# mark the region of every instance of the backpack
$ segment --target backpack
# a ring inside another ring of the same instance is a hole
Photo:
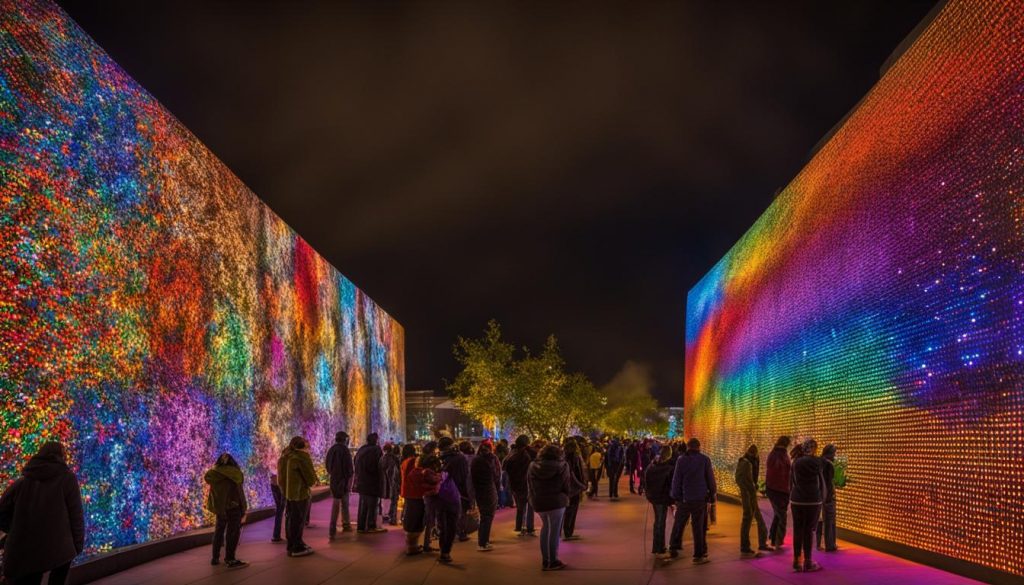
[[[451,475],[447,473],[443,473],[443,477],[439,487],[437,498],[446,511],[457,511],[461,509],[461,495]]]

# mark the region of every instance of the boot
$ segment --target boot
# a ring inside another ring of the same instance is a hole
[[[417,555],[423,552],[422,546],[419,545],[420,537],[422,533],[410,533],[406,532],[406,544],[407,548],[406,555],[411,556]]]

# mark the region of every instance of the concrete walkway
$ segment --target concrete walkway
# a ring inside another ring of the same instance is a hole
[[[718,504],[718,525],[711,528],[709,539],[711,564],[692,566],[689,533],[680,559],[666,565],[650,556],[649,516],[646,501],[623,490],[625,497],[616,503],[603,498],[583,503],[577,524],[582,540],[561,544],[560,556],[570,567],[560,572],[542,572],[538,539],[514,535],[512,510],[498,511],[493,536],[494,551],[477,553],[475,540],[454,545],[454,565],[438,565],[436,553],[408,558],[403,555],[403,535],[398,527],[380,535],[339,534],[339,540],[328,544],[327,527],[330,499],[314,505],[312,528],[306,530],[305,541],[317,551],[312,557],[286,558],[284,545],[269,543],[272,519],[244,527],[238,556],[252,564],[246,568],[233,570],[209,565],[210,547],[202,547],[154,561],[98,581],[104,585],[221,584],[233,583],[298,585],[313,584],[363,585],[528,585],[538,582],[566,585],[648,585],[688,583],[763,585],[811,584],[934,585],[977,583],[957,576],[843,542],[838,553],[815,553],[824,570],[811,574],[791,573],[790,550],[757,560],[739,560],[739,506]]]

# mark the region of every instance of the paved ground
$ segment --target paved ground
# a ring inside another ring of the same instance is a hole
[[[100,580],[103,585],[219,584],[240,583],[249,584],[428,585],[522,585],[536,581],[566,585],[652,585],[687,582],[754,585],[853,584],[886,585],[956,585],[976,582],[840,541],[841,552],[815,555],[825,570],[811,574],[792,574],[790,551],[755,560],[739,560],[738,549],[740,508],[719,503],[718,525],[711,529],[709,543],[711,563],[695,567],[689,560],[690,548],[688,534],[681,559],[664,565],[649,555],[650,546],[648,507],[642,498],[628,495],[616,503],[603,498],[583,503],[577,525],[583,540],[562,544],[560,555],[570,568],[559,572],[542,572],[538,538],[520,538],[512,532],[512,511],[500,510],[495,521],[493,552],[477,553],[474,541],[455,544],[453,565],[438,565],[435,554],[406,558],[403,553],[403,534],[397,529],[378,535],[343,534],[334,544],[327,541],[326,521],[330,508],[329,499],[313,506],[313,528],[307,529],[305,540],[317,550],[315,555],[302,558],[286,558],[283,545],[269,543],[272,520],[245,527],[238,555],[252,566],[235,570],[209,566],[209,547],[202,547],[161,559]]]

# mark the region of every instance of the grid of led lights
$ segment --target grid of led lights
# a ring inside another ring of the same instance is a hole
[[[759,445],[763,457],[780,434],[837,444],[849,483],[838,492],[839,524],[849,530],[1024,576],[1024,3],[951,0],[868,94],[854,112],[731,251],[688,293],[686,330],[685,435],[700,437],[713,458],[724,490],[736,492],[732,477],[736,462],[750,443]]]
[[[269,472],[287,439],[299,433],[311,440],[316,461],[342,428],[359,438],[372,428],[385,437],[403,437],[404,339],[402,327],[331,266],[259,200],[183,126],[112,61],[67,15],[47,0],[0,0],[0,395],[0,485],[6,485],[43,440],[59,439],[67,443],[84,492],[88,554],[158,538],[205,524],[202,473],[222,450],[233,454],[246,469],[251,501],[270,506]]]

